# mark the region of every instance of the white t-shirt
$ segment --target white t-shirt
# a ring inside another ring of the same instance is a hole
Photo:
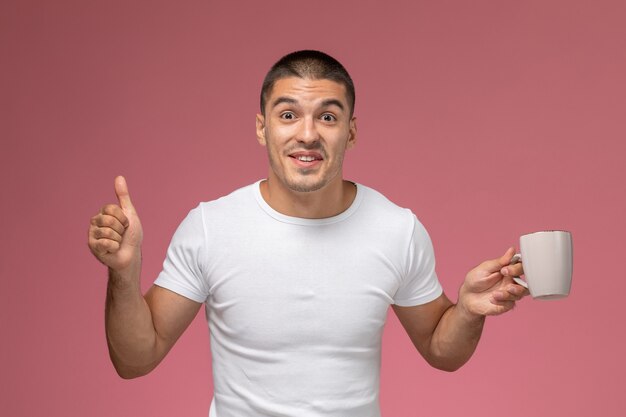
[[[162,271],[154,283],[193,300],[205,303],[210,333],[213,365],[214,393],[210,417],[272,416],[325,417],[378,417],[381,338],[389,305],[411,306],[426,303],[440,297],[442,289],[435,273],[435,262],[431,241],[425,229],[410,210],[400,208],[372,189],[358,184],[355,200],[345,212],[326,219],[305,219],[286,216],[272,209],[260,195],[259,181],[214,201],[202,203],[190,212],[173,236]]]

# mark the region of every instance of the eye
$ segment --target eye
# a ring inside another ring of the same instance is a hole
[[[281,119],[287,120],[291,120],[295,119],[295,115],[293,112],[287,111],[289,112],[283,112],[280,116]]]
[[[321,117],[322,120],[326,122],[333,122],[337,120],[335,116],[331,114],[328,113],[324,113]]]

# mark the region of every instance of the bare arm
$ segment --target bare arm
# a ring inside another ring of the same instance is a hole
[[[512,281],[512,277],[523,274],[522,264],[508,265],[514,253],[512,247],[500,258],[484,262],[469,272],[460,290],[458,303],[454,306],[444,294],[432,302],[422,305],[410,307],[393,306],[394,311],[417,349],[427,362],[436,368],[448,371],[455,371],[468,361],[474,352],[480,339],[486,316],[501,314],[512,309],[516,301],[528,294],[527,290]]]
[[[108,267],[109,275],[107,290],[105,317],[106,335],[111,359],[119,375],[124,378],[132,378],[145,375],[157,366],[191,322],[197,313],[201,304],[154,285],[143,297],[140,287],[142,227],[135,209],[131,202],[126,183],[123,177],[117,177],[115,181],[115,189],[120,205],[106,205],[91,220],[88,239],[88,244],[95,257]]]
[[[201,304],[186,298],[168,290],[157,286],[152,286],[143,298],[135,289],[116,284],[114,280],[110,279],[107,291],[107,297],[105,319],[107,340],[111,359],[119,375],[124,378],[133,378],[145,375],[154,369],[166,355],[197,314]]]
[[[427,304],[411,307],[392,306],[394,311],[416,348],[431,366],[446,371],[455,371],[468,361],[475,350],[481,335],[485,317],[466,317],[443,293],[439,298]]]

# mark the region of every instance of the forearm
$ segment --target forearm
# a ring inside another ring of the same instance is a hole
[[[430,342],[430,355],[429,362],[436,368],[448,371],[454,371],[458,369],[470,359],[474,352],[480,339],[484,325],[485,317],[472,314],[465,310],[462,305],[457,304],[452,306],[447,309],[441,318],[434,332]]]
[[[502,257],[484,262],[470,271],[459,291],[458,303],[454,306],[444,294],[429,303],[410,307],[394,306],[394,311],[417,349],[432,366],[442,370],[453,371],[459,368],[469,360],[476,348],[481,336],[486,316],[501,314],[513,308],[516,301],[528,294],[526,289],[514,283],[512,278],[523,273],[521,265],[509,265],[515,252],[514,248],[510,248]]]
[[[106,301],[105,318],[106,335],[111,359],[119,375],[125,378],[132,378],[146,374],[155,367],[158,362],[157,357],[157,334],[154,327],[150,309],[141,293],[140,280],[141,261],[139,260],[125,271],[117,272],[109,269],[109,276]]]

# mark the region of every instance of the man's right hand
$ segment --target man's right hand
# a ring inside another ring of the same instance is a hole
[[[115,191],[119,204],[109,204],[102,207],[98,214],[91,218],[88,236],[88,245],[91,251],[98,260],[114,271],[121,272],[141,261],[141,245],[143,237],[142,227],[136,211],[131,201],[126,182],[123,176],[117,176],[115,180]]]

